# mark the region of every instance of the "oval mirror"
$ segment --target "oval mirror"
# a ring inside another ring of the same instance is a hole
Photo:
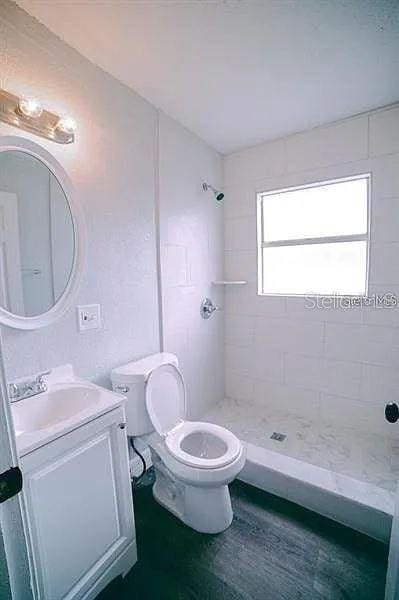
[[[79,247],[78,228],[75,211],[71,201],[71,186],[64,171],[54,158],[39,146],[21,138],[0,138],[0,321],[9,326],[25,329],[32,329],[49,324],[62,314],[68,307],[77,284]]]

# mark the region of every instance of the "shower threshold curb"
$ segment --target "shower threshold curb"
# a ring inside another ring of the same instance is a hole
[[[255,445],[247,442],[247,458],[246,463],[238,478],[244,482],[301,505],[385,543],[389,543],[394,503],[394,494],[376,486],[355,479]]]

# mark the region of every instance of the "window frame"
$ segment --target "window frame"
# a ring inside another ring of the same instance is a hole
[[[256,198],[257,238],[257,294],[261,296],[284,297],[323,297],[327,298],[342,297],[367,297],[369,290],[370,244],[371,220],[371,172],[367,172],[353,175],[324,180],[320,180],[299,185],[264,191],[256,191]],[[263,241],[264,205],[264,198],[271,195],[329,185],[343,182],[360,180],[358,179],[366,179],[367,189],[366,209],[367,211],[367,231],[363,234],[348,234],[333,236],[324,236],[290,239],[274,240],[270,242]],[[263,275],[263,248],[272,247],[282,247],[304,245],[312,245],[328,243],[349,242],[354,241],[366,241],[366,277],[364,294],[325,294],[321,293],[305,294],[266,292],[263,291],[264,284]]]

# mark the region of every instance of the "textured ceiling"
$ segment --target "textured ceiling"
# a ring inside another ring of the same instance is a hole
[[[305,129],[399,100],[399,0],[107,0],[19,0],[18,4],[85,56],[139,93],[223,153]]]

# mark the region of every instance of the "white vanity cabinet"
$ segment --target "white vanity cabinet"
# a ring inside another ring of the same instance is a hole
[[[37,600],[93,599],[105,585],[119,574],[126,573],[137,560],[132,496],[130,484],[124,410],[120,405],[109,412],[27,454],[21,458],[20,463],[24,478],[23,496],[26,507],[26,528],[31,549],[33,585]]]

